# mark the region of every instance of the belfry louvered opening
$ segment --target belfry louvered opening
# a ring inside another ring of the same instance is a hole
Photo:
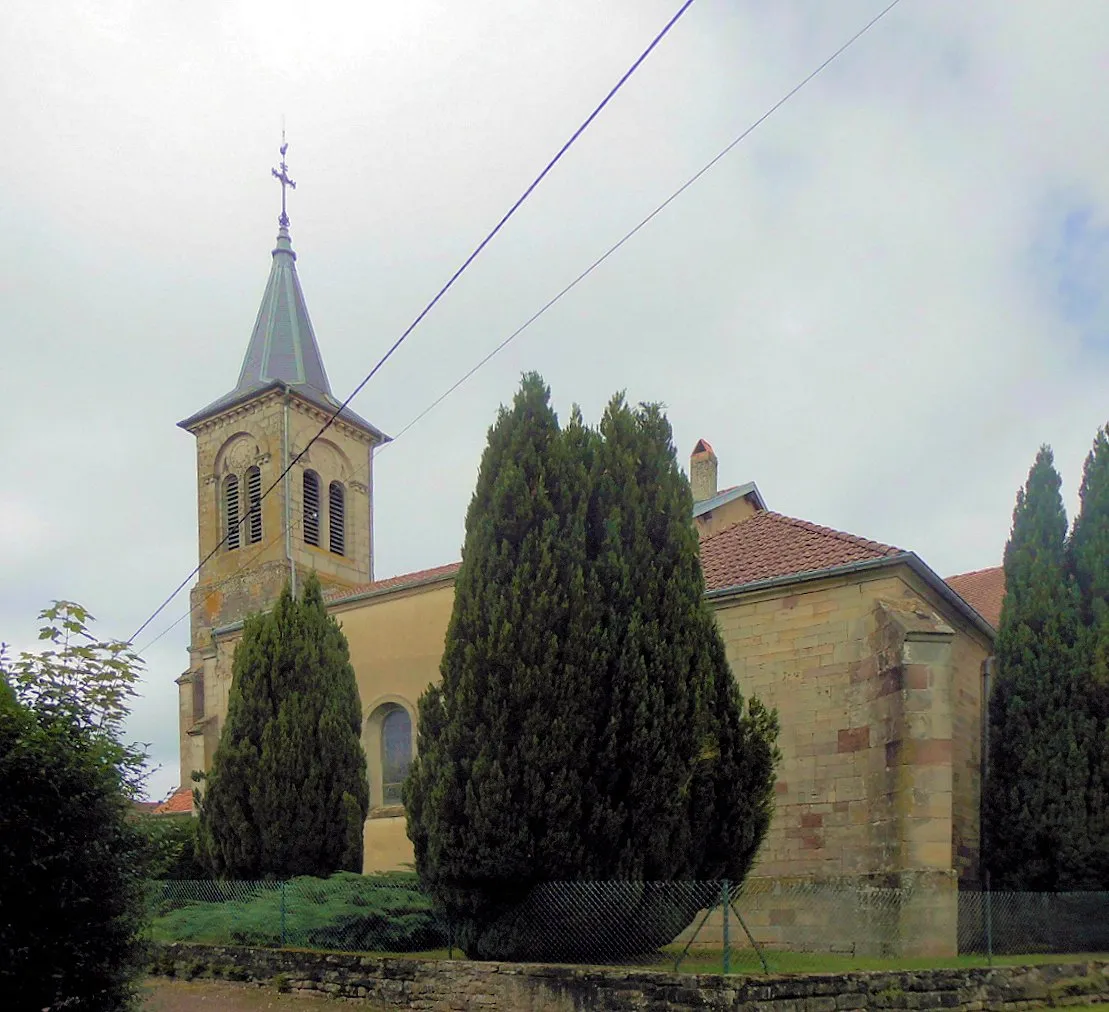
[[[318,547],[320,542],[320,487],[318,475],[314,472],[305,470],[303,477],[303,536],[305,543]]]
[[[263,533],[261,505],[262,494],[260,469],[256,466],[250,468],[247,473],[247,493],[250,512],[248,524],[248,535],[250,544],[261,542]]]
[[[224,510],[226,527],[225,532],[227,550],[234,550],[240,547],[240,494],[238,477],[234,475],[227,475],[224,484]]]
[[[340,555],[345,555],[345,491],[343,485],[338,482],[332,482],[329,487],[329,546],[332,553]]]

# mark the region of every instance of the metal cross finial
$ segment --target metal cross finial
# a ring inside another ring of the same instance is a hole
[[[283,228],[288,228],[289,220],[286,210],[286,187],[296,188],[296,183],[288,176],[286,163],[284,159],[288,146],[285,140],[284,129],[282,135],[282,144],[280,148],[281,159],[280,163],[280,172],[276,169],[271,168],[272,175],[280,181],[282,186],[282,209],[278,224]]]

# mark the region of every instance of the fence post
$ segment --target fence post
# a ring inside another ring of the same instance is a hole
[[[992,895],[992,893],[989,870],[985,870],[985,910],[987,954],[987,965],[992,967],[993,945]]]
[[[726,976],[730,971],[730,928],[729,924],[730,896],[730,885],[729,880],[725,879],[722,884],[722,894],[721,898],[723,919],[723,972]]]
[[[281,884],[280,903],[281,937],[281,944],[283,948],[286,943],[286,881],[282,880]]]

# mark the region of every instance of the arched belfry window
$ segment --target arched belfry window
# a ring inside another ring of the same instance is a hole
[[[329,489],[329,543],[330,551],[338,555],[345,555],[345,491],[343,485],[338,482],[331,482]]]
[[[226,477],[224,483],[224,506],[226,547],[230,550],[234,550],[240,547],[240,495],[239,482],[236,475],[232,474]]]
[[[319,477],[314,471],[306,470],[303,476],[303,535],[305,543],[318,547],[320,542],[320,488]]]
[[[261,542],[263,533],[261,505],[262,494],[260,469],[256,466],[249,468],[246,475],[247,493],[249,506],[248,537],[250,544]]]
[[[383,805],[401,804],[401,790],[412,760],[412,723],[408,712],[403,706],[393,705],[388,709],[381,723],[381,752]]]

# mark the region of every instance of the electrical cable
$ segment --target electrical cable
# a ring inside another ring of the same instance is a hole
[[[744,140],[749,135],[895,8],[902,0],[893,0],[888,5],[837,49],[814,70],[746,128],[706,164],[689,178],[620,239],[604,252],[440,395],[399,430],[390,442],[376,448],[375,457],[398,440],[507,346],[592,273]],[[142,653],[192,614],[198,606],[194,606],[147,644]],[[234,578],[254,561],[255,555],[214,586],[218,587]],[[300,517],[288,525],[289,530],[295,529],[302,522]],[[282,538],[286,532],[284,526],[276,538]],[[361,467],[352,477],[361,473]],[[265,547],[270,547],[276,539]]]
[[[595,260],[437,398],[399,430],[391,442],[395,442],[428,414],[475,373],[583,281],[673,202],[726,156],[748,136],[898,5],[902,0],[893,1],[844,43],[813,71],[745,129],[705,165],[690,177],[644,218]],[[378,454],[391,443],[377,449]]]
[[[466,259],[351,393],[333,413],[317,433],[289,463],[278,477],[260,496],[259,503],[270,494],[317,440],[322,437],[353,399],[376,374],[530,196],[548,174],[614,97],[691,6],[694,0],[686,0],[679,9],[579,127],[575,131],[506,213]],[[164,610],[223,545],[227,539],[226,535],[211,551],[185,578],[129,638],[128,645]],[[245,516],[238,524],[245,523]]]

